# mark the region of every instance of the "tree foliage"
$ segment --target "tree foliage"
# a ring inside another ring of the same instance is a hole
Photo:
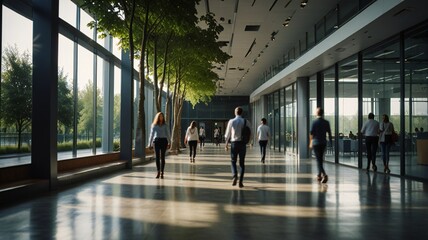
[[[2,59],[3,59],[2,79],[1,88],[1,117],[6,125],[14,126],[16,131],[18,134],[18,150],[21,148],[22,142],[21,136],[24,131],[30,128],[32,115],[32,67],[29,53],[27,52],[20,54],[16,46],[14,47],[7,47],[4,51]]]
[[[62,70],[60,70],[58,76],[58,125],[64,127],[65,132],[72,127],[73,123],[73,98],[71,88],[72,87],[68,86],[67,77]]]
[[[152,75],[157,110],[162,111],[160,104],[162,91],[167,89],[174,93],[174,103],[172,103],[174,115],[178,116],[184,100],[190,101],[193,105],[199,102],[208,102],[216,91],[216,81],[219,77],[212,71],[214,63],[224,63],[230,56],[221,50],[221,45],[217,42],[219,33],[224,29],[218,24],[212,14],[207,14],[198,19],[196,6],[201,0],[159,0],[155,1],[147,0],[100,0],[98,1],[81,1],[82,7],[90,12],[97,19],[90,24],[100,32],[109,34],[120,39],[122,49],[130,49],[133,56],[139,59],[140,101],[138,105],[138,124],[137,128],[143,131],[141,138],[145,138],[144,124],[145,120],[144,109],[144,83]],[[179,124],[176,118],[173,125]],[[131,50],[134,45],[136,50]]]
[[[78,124],[79,134],[85,134],[88,141],[92,135],[94,128],[95,119],[96,117],[97,132],[101,132],[102,124],[102,110],[103,112],[102,99],[98,88],[96,92],[97,113],[95,116],[94,111],[94,93],[93,86],[92,82],[88,82],[88,83],[83,90],[79,91],[79,98],[78,102],[79,107],[80,119]]]

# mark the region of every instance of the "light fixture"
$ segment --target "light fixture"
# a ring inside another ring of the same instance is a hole
[[[271,33],[271,40],[274,41],[275,39],[275,37],[278,32],[279,31],[275,31]]]
[[[291,16],[289,16],[284,22],[282,25],[285,27],[287,27],[289,24],[291,20]]]
[[[302,8],[303,8],[307,5],[308,1],[309,0],[302,0],[300,6]]]

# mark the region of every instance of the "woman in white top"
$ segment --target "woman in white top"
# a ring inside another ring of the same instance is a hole
[[[389,157],[390,149],[393,143],[392,138],[392,133],[394,132],[394,128],[393,124],[389,121],[389,117],[385,114],[383,114],[383,120],[381,124],[379,129],[380,133],[380,141],[382,152],[382,157],[384,165],[384,172],[386,173],[390,173],[389,164]]]
[[[198,128],[197,130],[196,122],[194,121],[192,121],[190,125],[187,129],[184,141],[184,142],[187,146],[187,142],[188,143],[190,150],[190,162],[195,162],[196,150],[199,139]]]
[[[205,140],[206,136],[205,134],[205,130],[203,126],[201,126],[199,132],[200,150],[201,149],[202,151],[202,147],[203,148],[205,144]]]
[[[264,165],[265,162],[266,148],[268,141],[270,137],[270,128],[266,125],[267,121],[266,118],[262,118],[261,120],[261,124],[260,124],[257,129],[257,133],[260,149],[261,157],[261,161]]]

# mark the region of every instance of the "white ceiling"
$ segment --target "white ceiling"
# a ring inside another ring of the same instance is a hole
[[[282,61],[288,50],[294,46],[298,47],[299,40],[303,40],[306,32],[314,27],[314,23],[318,21],[336,6],[341,0],[309,0],[307,6],[303,8],[300,7],[301,0],[202,0],[197,7],[199,13],[205,13],[209,11],[215,14],[216,20],[225,28],[219,37],[219,41],[225,41],[229,44],[222,49],[233,57],[225,64],[218,65],[215,71],[222,80],[219,81],[217,95],[249,96],[260,83],[261,76],[272,66]],[[366,27],[364,31],[358,32],[351,38],[333,49],[331,53],[327,53],[296,72],[290,77],[303,76],[309,76],[323,69],[384,39],[421,21],[426,18],[426,10],[428,6],[428,0],[405,0],[392,10]],[[247,25],[260,25],[259,31],[244,31]],[[288,28],[282,25],[287,17],[292,17]],[[395,0],[377,0],[381,1],[397,1]],[[273,33],[275,40],[271,39]],[[341,51],[336,50],[343,47]],[[404,8],[407,11],[401,12]]]

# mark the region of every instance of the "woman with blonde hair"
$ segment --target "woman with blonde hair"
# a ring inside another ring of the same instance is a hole
[[[157,172],[156,178],[164,178],[165,157],[166,149],[169,148],[170,142],[170,133],[169,128],[166,124],[163,112],[158,112],[155,116],[152,124],[150,133],[149,142],[149,147],[154,147],[155,154],[156,158],[156,162]]]
[[[195,162],[196,151],[198,142],[199,141],[199,137],[197,125],[195,121],[192,121],[190,125],[187,129],[184,140],[184,142],[187,146],[187,142],[188,143],[190,151],[190,162],[193,163]]]

